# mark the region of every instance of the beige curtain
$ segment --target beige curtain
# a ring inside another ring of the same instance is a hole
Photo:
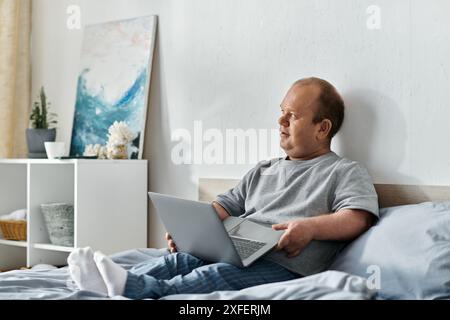
[[[31,19],[31,0],[0,0],[0,158],[17,158],[26,157],[27,153],[27,147],[25,133],[29,123],[30,97],[31,84],[30,53]]]

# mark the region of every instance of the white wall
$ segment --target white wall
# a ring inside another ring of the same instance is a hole
[[[45,85],[53,105],[53,110],[59,114],[58,140],[70,142],[82,31],[66,29],[67,6],[73,4],[81,6],[82,25],[151,14],[159,16],[156,48],[153,69],[144,156],[150,160],[150,189],[193,199],[197,197],[196,182],[199,176],[218,177],[240,177],[252,165],[174,165],[171,161],[171,132],[178,128],[193,129],[194,120],[202,120],[205,128],[257,128],[277,128],[276,120],[279,113],[279,104],[290,84],[298,78],[313,75],[328,79],[342,92],[347,105],[347,119],[333,146],[339,154],[364,162],[377,183],[450,184],[449,108],[450,44],[450,2],[445,0],[424,1],[418,0],[345,0],[285,1],[259,0],[153,0],[33,0],[33,94],[37,93],[40,85]],[[150,220],[150,246],[163,246],[163,228],[152,212]],[[368,5],[378,5],[381,10],[381,30],[371,30],[366,27]]]

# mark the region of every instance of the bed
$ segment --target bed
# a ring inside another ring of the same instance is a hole
[[[376,185],[381,209],[381,217],[377,224],[363,235],[348,245],[336,258],[327,271],[306,277],[288,281],[257,286],[238,291],[219,291],[207,294],[189,294],[166,296],[163,300],[203,300],[259,300],[263,299],[282,300],[339,299],[364,300],[385,299],[450,299],[450,187],[401,185]],[[0,274],[0,299],[63,299],[72,300],[111,299],[92,292],[78,290],[70,279],[67,268],[53,268],[49,266],[23,271],[13,271]],[[118,253],[110,257],[129,271],[152,257],[168,254],[166,249],[143,248]],[[238,180],[222,179],[199,179],[199,201],[211,201],[218,194],[227,190],[236,184]],[[113,297],[112,299],[126,299],[123,297]]]

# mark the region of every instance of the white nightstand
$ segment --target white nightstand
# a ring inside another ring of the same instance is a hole
[[[0,269],[4,270],[26,266],[30,267],[39,264],[65,265],[67,256],[74,248],[51,245],[40,207],[41,203],[69,203],[74,205],[74,247],[90,246],[95,250],[102,250],[106,255],[129,249],[147,247],[147,160],[57,160],[7,159],[0,161],[0,216],[19,209],[28,209],[27,241],[11,241],[0,239]]]

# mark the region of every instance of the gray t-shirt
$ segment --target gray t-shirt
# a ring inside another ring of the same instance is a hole
[[[356,162],[338,156],[334,151],[310,160],[287,160],[283,158],[260,162],[246,174],[236,187],[218,196],[216,201],[224,207],[230,215],[248,219],[267,226],[296,219],[328,214],[344,209],[358,209],[367,211],[379,218],[377,194],[371,179],[366,169]],[[347,242],[313,240],[296,258],[287,258],[285,251],[271,251],[262,258],[275,262],[292,271],[301,275],[306,276],[323,271],[329,266],[338,252],[345,246]]]

